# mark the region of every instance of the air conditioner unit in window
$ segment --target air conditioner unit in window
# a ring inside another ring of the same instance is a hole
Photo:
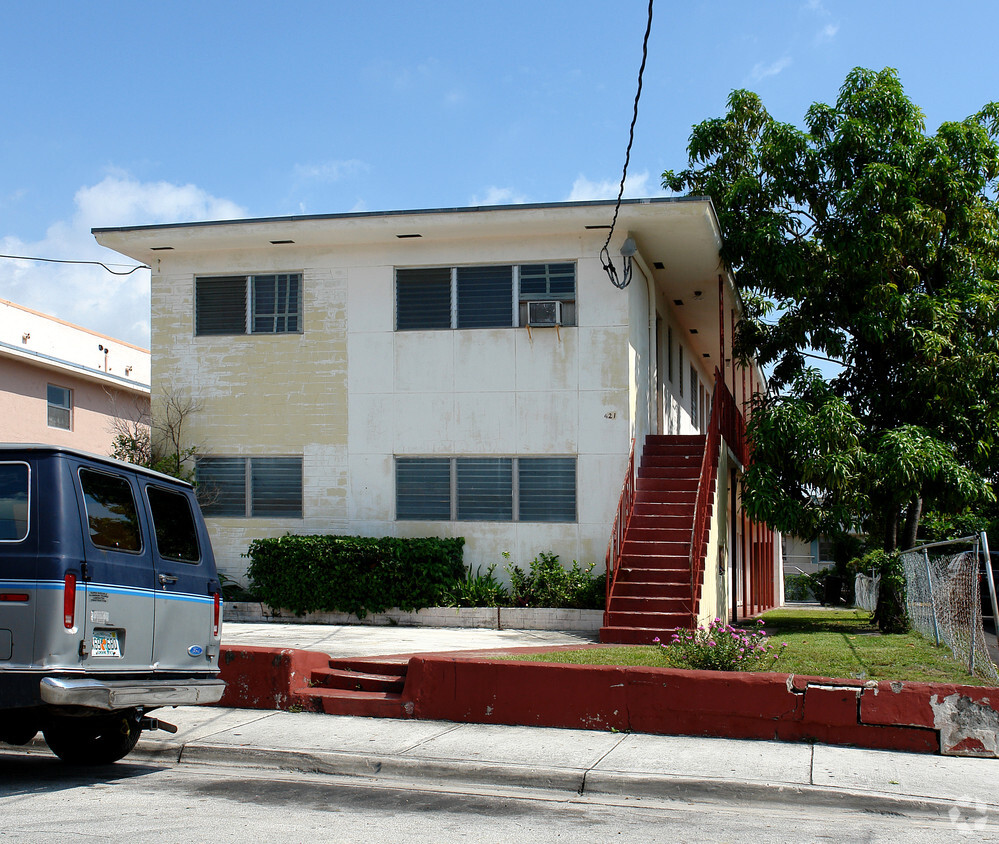
[[[561,325],[561,301],[534,301],[527,303],[528,315],[527,325],[533,327],[551,327]]]

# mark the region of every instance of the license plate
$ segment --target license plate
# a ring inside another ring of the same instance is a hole
[[[116,632],[109,632],[111,633],[94,634],[91,655],[94,657],[120,657],[121,655],[119,640]]]

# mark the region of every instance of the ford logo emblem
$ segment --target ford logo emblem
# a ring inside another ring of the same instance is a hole
[[[202,647],[198,645],[191,645],[187,650],[188,654],[192,657],[197,657],[202,655],[204,651]]]

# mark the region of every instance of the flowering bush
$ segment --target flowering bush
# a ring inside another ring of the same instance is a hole
[[[773,669],[787,643],[783,643],[779,646],[772,642],[763,628],[763,619],[758,620],[756,629],[752,631],[737,628],[716,618],[706,628],[702,625],[693,631],[679,630],[672,634],[669,642],[664,643],[657,638],[653,640],[665,661],[672,666],[691,669],[756,671]]]

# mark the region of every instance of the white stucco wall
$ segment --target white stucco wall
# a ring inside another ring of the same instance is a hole
[[[597,257],[604,233],[554,236],[541,230],[534,236],[407,240],[373,246],[352,244],[164,252],[153,262],[152,296],[153,396],[187,396],[201,407],[187,425],[187,440],[202,453],[222,455],[303,455],[303,519],[212,518],[208,520],[221,571],[241,580],[248,561],[242,557],[253,538],[293,533],[465,536],[465,561],[471,568],[509,561],[524,565],[541,551],[558,553],[564,564],[593,562],[602,567],[632,437],[656,431],[655,371],[650,372],[650,297],[642,274],[623,292],[610,285]],[[395,456],[493,456],[565,455],[577,457],[577,522],[569,523],[395,521]],[[395,267],[538,263],[570,261],[577,263],[577,326],[400,332],[394,331]],[[195,276],[302,271],[304,332],[298,335],[194,336]],[[689,434],[689,398],[679,404],[670,394],[671,425]],[[672,313],[661,293],[655,310]],[[686,355],[683,378],[687,383],[690,357]],[[674,330],[674,343],[684,342],[681,330]]]

